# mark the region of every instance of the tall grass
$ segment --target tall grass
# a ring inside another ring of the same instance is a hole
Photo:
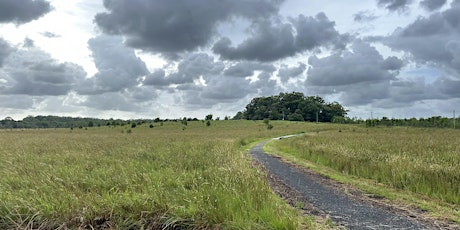
[[[369,129],[353,126],[344,126],[339,130],[325,131],[293,139],[282,140],[278,145],[281,150],[310,161],[331,167],[343,173],[374,180],[378,183],[383,183],[398,189],[411,191],[445,201],[456,205],[460,204],[460,133],[456,130],[446,129],[392,128],[373,128]]]
[[[218,121],[207,127],[201,122],[189,122],[185,129],[180,123],[167,123],[152,129],[147,127],[127,128],[96,128],[73,130],[66,129],[48,130],[24,130],[0,131],[0,229],[21,228],[53,229],[58,228],[105,228],[128,229],[151,228],[242,229],[296,229],[313,225],[271,192],[262,173],[251,167],[250,160],[245,151],[241,151],[241,144],[255,140],[279,135],[305,131],[305,125],[301,123],[274,122],[274,129],[268,131],[262,122],[242,121]]]

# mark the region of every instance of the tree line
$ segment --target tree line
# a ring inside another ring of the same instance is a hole
[[[325,100],[318,96],[306,96],[302,93],[298,92],[293,92],[291,93],[281,93],[278,95],[266,97],[260,97],[252,99],[250,103],[246,106],[244,111],[238,112],[233,119],[262,120],[266,119],[273,120],[307,121],[314,122],[316,121],[321,122],[331,122],[345,118],[347,114],[347,110],[337,102],[327,103]]]
[[[113,126],[124,126],[128,125],[133,126],[140,125],[146,123],[154,123],[166,121],[170,120],[161,120],[160,118],[152,119],[138,119],[134,120],[110,119],[87,118],[75,117],[47,116],[29,116],[21,120],[16,121],[10,117],[7,117],[0,121],[0,128],[5,129],[10,129],[21,128],[25,129],[46,128],[86,128],[90,127]]]
[[[408,126],[412,127],[435,128],[459,128],[460,124],[460,119],[456,118],[449,118],[438,116],[434,116],[427,118],[411,118],[399,119],[384,117],[380,119],[368,119],[364,122],[367,127],[384,126],[390,127],[393,126]]]

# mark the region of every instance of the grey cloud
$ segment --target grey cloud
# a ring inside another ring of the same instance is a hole
[[[24,39],[23,46],[25,48],[31,48],[35,47],[35,42],[31,39],[27,37]]]
[[[162,69],[158,69],[148,75],[143,82],[144,85],[148,85],[153,86],[151,85],[160,86],[167,86],[170,84],[165,78],[166,75],[164,70]]]
[[[81,84],[77,91],[81,94],[97,94],[107,92],[113,92],[118,91],[135,86],[139,83],[141,77],[146,76],[149,72],[144,62],[136,56],[134,49],[130,48],[124,46],[122,38],[117,36],[99,36],[88,41],[89,48],[91,49],[94,62],[98,71],[94,76],[81,83]]]
[[[282,65],[279,70],[278,72],[278,76],[280,77],[282,82],[286,82],[287,81],[291,78],[295,78],[304,73],[307,68],[306,64],[302,63],[299,62],[297,67],[289,67],[286,65]]]
[[[129,111],[133,111],[138,112],[144,111],[148,108],[146,108],[137,103],[133,103],[128,96],[123,94],[119,92],[107,92],[100,94],[87,96],[85,100],[77,105],[84,106],[101,110]]]
[[[139,103],[151,101],[157,98],[158,96],[158,92],[153,87],[143,86],[138,86],[140,87],[131,88],[126,90],[126,93],[129,98],[131,98],[131,100],[137,103]]]
[[[441,8],[445,3],[446,5],[447,0],[423,0],[420,4],[422,7],[429,11],[432,11]]]
[[[227,38],[223,38],[216,43],[213,48],[213,51],[225,59],[234,60],[243,59],[248,60],[267,61],[271,61],[295,55],[297,51],[295,45],[295,38],[290,24],[273,24],[267,21],[265,21],[255,25],[256,29],[254,36],[246,40],[241,44],[236,47],[232,47],[232,42]]]
[[[187,84],[192,83],[196,80],[202,77],[206,80],[213,76],[221,74],[225,67],[225,65],[221,62],[216,62],[213,57],[207,54],[203,53],[193,53],[188,55],[182,60],[178,63],[177,71],[167,75],[164,72],[164,70],[158,70],[146,77],[143,83],[147,85],[166,86],[174,84]]]
[[[238,79],[227,77],[220,77],[218,78],[214,78],[207,82],[207,86],[200,95],[204,99],[215,101],[213,104],[221,102],[232,102],[236,100],[240,99],[244,97],[254,90],[249,84],[248,80],[242,79]]]
[[[414,102],[426,99],[432,99],[438,96],[430,95],[430,91],[423,78],[417,78],[419,79],[403,80],[399,80],[391,82],[391,103],[388,102],[389,106],[400,105],[400,106],[407,105],[414,103]]]
[[[349,106],[356,105],[362,105],[369,104],[382,99],[388,98],[390,95],[389,85],[390,83],[388,80],[387,82],[383,82],[365,83],[363,82],[346,87],[342,87],[341,91],[343,92],[340,98],[340,101]]]
[[[257,91],[257,95],[264,96],[268,96],[276,94],[282,91],[282,90],[278,85],[276,80],[270,78],[272,77],[271,73],[263,72],[258,75],[258,79],[256,82],[252,83],[252,87],[253,87],[258,90]]]
[[[0,36],[0,68],[2,67],[3,63],[3,62],[14,50],[14,48],[6,41],[2,38]]]
[[[263,95],[267,96],[275,93],[279,93],[279,89],[276,85],[276,81],[269,79],[270,73],[260,73],[257,81],[252,83],[248,80],[243,78],[236,78],[228,76],[216,76],[206,82],[207,86],[195,87],[185,92],[185,99],[184,101],[185,105],[193,108],[197,107],[200,108],[204,107],[209,108],[219,104],[225,104],[225,108],[232,105],[228,103],[235,103],[245,98],[249,97],[249,95]]]
[[[387,9],[391,11],[400,11],[407,10],[409,5],[412,3],[412,0],[377,0],[379,6],[385,7]]]
[[[61,37],[60,35],[47,31],[43,32],[41,34],[46,37],[50,38],[54,38]]]
[[[385,70],[399,70],[404,66],[404,62],[400,59],[394,56],[390,56],[384,60],[382,64],[382,68]]]
[[[455,97],[456,98],[460,98],[460,80],[456,79],[452,79],[447,77],[442,77],[434,82],[433,81],[432,87],[436,90],[442,95],[446,97],[442,99]]]
[[[391,36],[383,39],[383,43],[395,50],[405,51],[411,54],[414,60],[420,63],[426,63],[449,68],[456,71],[460,75],[460,65],[458,65],[458,45],[460,38],[460,1],[457,0],[452,3],[451,8],[441,12],[435,13],[427,17],[418,18],[416,21],[404,28],[396,30]]]
[[[39,18],[52,10],[52,8],[49,2],[44,0],[2,0],[0,3],[0,23],[9,23],[11,22],[17,24],[23,24]]]
[[[206,46],[211,40],[215,34],[218,23],[226,21],[233,17],[239,16],[250,19],[264,18],[277,13],[282,0],[233,0],[211,1],[204,0],[190,1],[170,0],[166,1],[160,0],[104,0],[104,6],[110,12],[97,14],[95,18],[95,22],[105,33],[123,35],[128,38],[127,44],[133,47],[156,52],[161,52],[167,56],[176,53],[184,51],[191,51],[197,48]]]
[[[297,31],[296,42],[296,46],[301,49],[305,49],[310,50],[316,47],[324,45],[331,45],[337,48],[344,48],[347,39],[347,35],[340,35],[338,31],[334,28],[335,26],[335,22],[329,20],[324,13],[320,13],[313,17],[308,17],[301,15],[296,19],[292,19],[292,21],[295,26],[295,30]]]
[[[34,98],[24,95],[0,95],[0,108],[20,109],[31,109],[34,105]]]
[[[31,48],[18,50],[11,54],[5,61],[5,66],[4,70],[6,74],[6,83],[0,87],[0,94],[9,95],[17,94],[39,96],[50,95],[54,96],[66,94],[73,89],[74,86],[86,76],[86,73],[81,66],[71,63],[60,63],[56,60],[52,59],[50,55],[39,49],[34,47]]]
[[[369,11],[361,11],[353,15],[353,18],[355,22],[369,22],[374,20],[378,18],[375,14]]]
[[[384,60],[378,51],[373,47],[368,44],[361,41],[355,41],[351,48],[353,52],[345,51],[342,53],[337,53],[327,57],[321,58],[313,56],[309,59],[309,63],[312,67],[308,71],[307,83],[310,85],[319,86],[330,86],[349,85],[364,82],[371,82],[388,81],[395,78],[395,74],[388,70],[399,70],[402,66],[400,61],[394,57]]]
[[[279,20],[264,20],[254,23],[254,29],[252,32],[252,37],[250,37],[237,46],[232,48],[232,42],[227,38],[223,38],[214,44],[213,51],[224,59],[237,60],[239,59],[265,61],[273,61],[295,55],[322,46],[327,46],[335,48],[343,48],[346,42],[347,36],[341,35],[335,29],[335,23],[329,20],[324,13],[320,13],[314,17],[308,17],[300,15],[296,18],[290,20],[290,23],[286,23]]]
[[[233,65],[232,65],[225,69],[224,74],[226,76],[243,77],[248,77],[254,75],[254,72],[258,70],[259,71],[269,72],[271,73],[275,71],[276,69],[272,64],[268,64],[256,62],[240,61]]]

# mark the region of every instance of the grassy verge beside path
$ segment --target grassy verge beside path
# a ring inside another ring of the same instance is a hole
[[[402,205],[409,205],[427,211],[427,215],[438,218],[445,218],[460,223],[460,172],[458,168],[460,161],[460,134],[457,130],[443,129],[399,128],[368,128],[344,125],[328,131],[319,131],[313,129],[304,136],[285,139],[270,143],[267,147],[267,152],[275,153],[292,162],[311,169],[338,181],[352,185],[367,192],[378,196],[385,197]]]

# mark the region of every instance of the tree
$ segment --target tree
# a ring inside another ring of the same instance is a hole
[[[213,116],[212,114],[208,114],[207,116],[206,114],[205,120],[208,121],[212,120]]]
[[[297,121],[316,121],[317,116],[318,114],[318,120],[322,122],[332,122],[333,116],[344,117],[348,113],[338,102],[326,103],[325,100],[318,96],[311,96],[307,97],[299,92],[293,92],[291,93],[281,93],[278,95],[267,97],[263,97],[253,98],[245,108],[245,110],[237,113],[233,119],[264,120],[262,119],[279,120],[287,119]]]

